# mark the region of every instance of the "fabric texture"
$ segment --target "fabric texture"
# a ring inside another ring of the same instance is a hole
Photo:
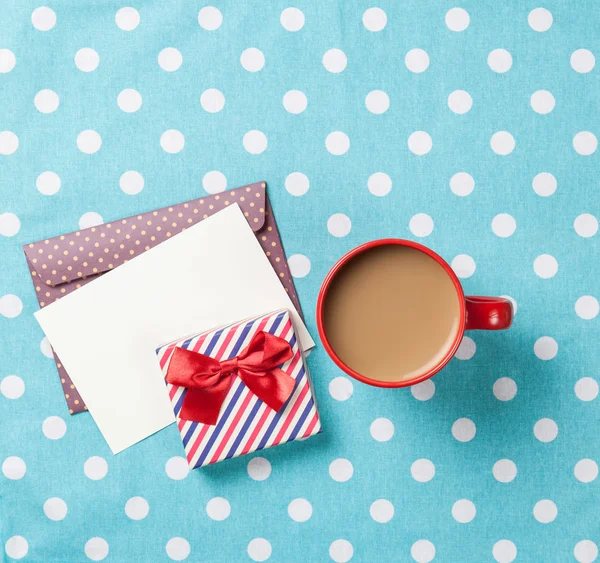
[[[600,13],[596,2],[463,1],[284,1],[152,2],[4,0],[0,38],[0,550],[5,561],[58,562],[282,562],[553,563],[598,561],[600,505],[599,285],[598,109],[600,102]],[[411,389],[387,390],[368,387],[343,375],[318,344],[308,359],[324,431],[317,436],[189,472],[176,425],[113,457],[87,412],[70,416],[50,349],[32,314],[39,307],[21,245],[265,179],[308,328],[316,338],[315,306],[320,284],[334,262],[351,248],[372,238],[397,237],[419,240],[446,258],[460,277],[467,295],[510,295],[517,308],[513,326],[505,332],[469,332],[450,364],[431,380]]]

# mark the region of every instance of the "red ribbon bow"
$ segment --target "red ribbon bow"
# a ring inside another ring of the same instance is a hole
[[[178,347],[174,350],[166,375],[166,381],[171,384],[187,388],[179,418],[212,425],[216,424],[221,407],[233,382],[235,375],[238,375],[245,385],[260,399],[277,412],[290,397],[295,385],[295,379],[277,367],[293,357],[292,349],[288,341],[263,331],[256,333],[247,347],[236,357],[221,362],[209,356]]]

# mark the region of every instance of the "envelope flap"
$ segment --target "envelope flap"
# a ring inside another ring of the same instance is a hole
[[[266,183],[261,182],[182,203],[63,235],[25,245],[23,249],[32,268],[46,285],[54,286],[100,274],[116,267],[213,214],[234,203],[238,203],[253,231],[258,231],[264,226],[265,217]]]

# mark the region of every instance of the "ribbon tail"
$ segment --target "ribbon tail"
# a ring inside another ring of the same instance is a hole
[[[249,371],[241,369],[239,375],[242,380],[250,390],[253,393],[275,411],[279,411],[289,398],[295,388],[296,382],[289,374],[278,368],[274,368],[265,373],[260,375],[256,375]]]
[[[191,388],[187,389],[183,402],[181,410],[178,416],[180,419],[192,421],[210,425],[216,425],[222,405],[228,393],[233,381],[233,377],[225,377],[216,385],[205,389]]]

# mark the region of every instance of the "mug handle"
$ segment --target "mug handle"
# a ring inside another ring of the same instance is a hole
[[[466,321],[465,330],[497,330],[506,329],[511,326],[513,317],[513,310],[512,303],[507,299],[497,297],[477,296],[465,296],[466,314]]]

